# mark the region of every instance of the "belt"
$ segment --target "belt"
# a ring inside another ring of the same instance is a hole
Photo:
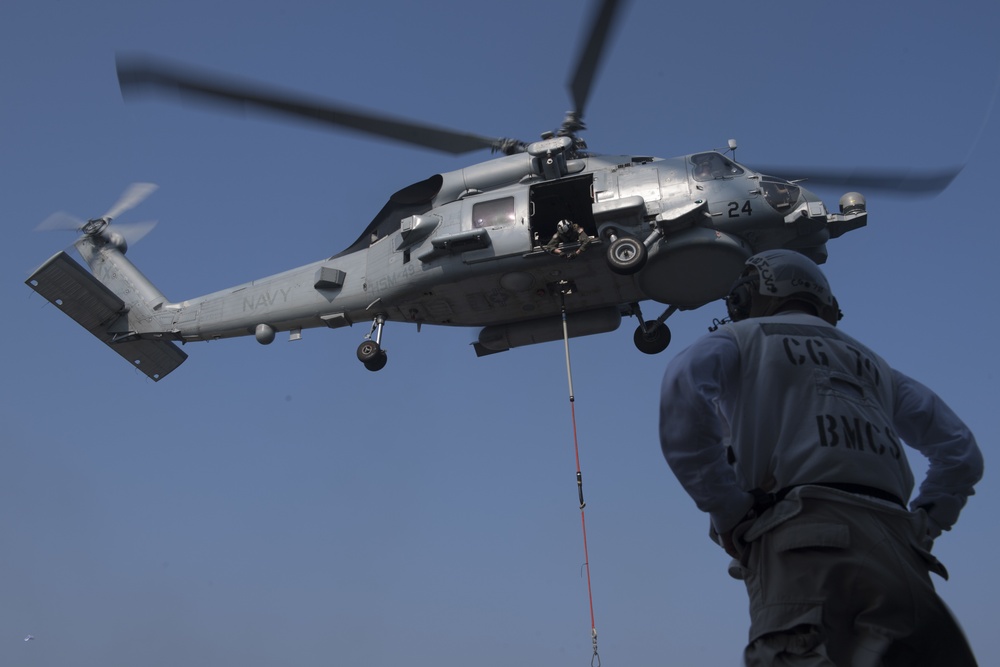
[[[864,495],[894,503],[905,509],[906,505],[900,497],[878,488],[859,484],[848,483],[823,482],[785,487],[774,493],[766,493],[757,488],[750,492],[754,497],[755,503],[753,508],[758,514],[784,499],[793,489],[803,486],[816,486],[834,489],[860,495]]]

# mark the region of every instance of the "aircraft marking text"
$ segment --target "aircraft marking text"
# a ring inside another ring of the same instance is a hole
[[[752,215],[752,208],[749,200],[746,200],[741,207],[740,202],[728,202],[728,217],[733,218],[737,218],[744,214],[748,216]]]
[[[389,289],[404,281],[408,278],[416,274],[417,270],[415,266],[411,264],[406,264],[403,269],[380,278],[370,284],[371,289],[377,293],[380,293]]]
[[[243,312],[253,311],[259,308],[265,308],[273,305],[280,300],[281,304],[287,302],[288,295],[291,291],[291,287],[287,289],[267,290],[255,297],[251,296],[244,297],[243,304]]]

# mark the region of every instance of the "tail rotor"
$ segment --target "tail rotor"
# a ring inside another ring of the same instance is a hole
[[[111,225],[111,221],[135,207],[159,187],[152,183],[132,183],[123,193],[115,204],[102,216],[85,221],[71,214],[61,211],[52,214],[36,227],[36,231],[76,231],[86,237],[99,239],[116,246],[124,253],[129,244],[137,243],[156,226],[157,221],[147,221],[122,225]]]

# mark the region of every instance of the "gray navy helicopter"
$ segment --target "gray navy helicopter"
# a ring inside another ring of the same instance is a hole
[[[725,297],[750,255],[770,248],[791,248],[822,264],[827,258],[826,242],[867,224],[865,198],[856,192],[846,193],[834,213],[800,182],[922,193],[941,191],[957,175],[958,169],[928,174],[794,170],[793,180],[767,174],[792,172],[775,168],[759,172],[735,162],[735,141],[723,152],[713,150],[675,158],[590,153],[581,137],[584,111],[601,56],[623,1],[600,0],[569,85],[574,108],[558,128],[531,142],[481,136],[422,124],[233,80],[146,57],[118,57],[118,76],[123,95],[164,91],[254,111],[274,112],[454,154],[488,149],[503,156],[417,182],[394,193],[354,243],[339,253],[307,265],[207,295],[178,302],[169,300],[125,256],[131,229],[111,221],[134,206],[156,186],[136,183],[106,215],[72,226],[83,234],[74,244],[91,271],[60,251],[32,274],[26,283],[155,381],[164,378],[188,357],[176,344],[251,335],[269,345],[280,331],[297,340],[303,329],[371,324],[356,356],[372,372],[386,366],[382,332],[388,322],[482,328],[473,347],[480,356],[562,338],[565,315],[569,337],[616,331],[624,315],[637,317],[634,345],[644,353],[656,354],[670,345],[667,317]],[[645,319],[639,304],[648,300],[665,307],[656,319]],[[559,239],[569,222],[576,225],[571,238]]]

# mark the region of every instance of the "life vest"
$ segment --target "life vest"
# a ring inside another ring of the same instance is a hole
[[[740,395],[733,397],[729,426],[732,462],[743,489],[773,492],[799,485],[824,483],[856,485],[878,489],[906,501],[915,485],[902,443],[892,428],[894,393],[891,367],[873,351],[816,316],[796,312],[739,321],[724,328],[739,343],[741,368]]]

